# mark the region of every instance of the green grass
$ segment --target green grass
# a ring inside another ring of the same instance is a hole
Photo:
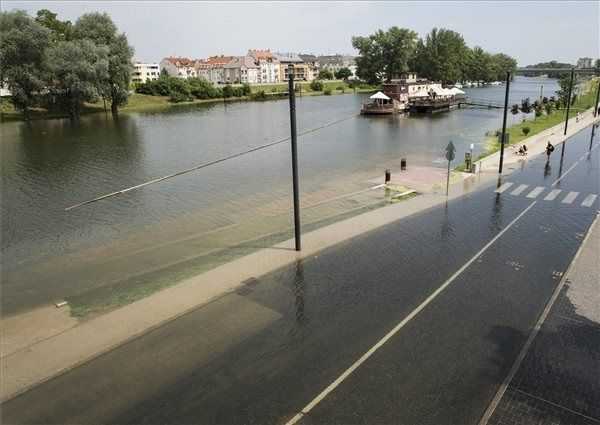
[[[510,145],[518,144],[524,140],[535,135],[564,121],[566,117],[566,109],[554,110],[550,115],[544,114],[540,117],[522,122],[507,129],[509,135]],[[597,78],[586,82],[583,88],[583,94],[577,97],[575,103],[571,106],[569,114],[569,119],[574,118],[577,113],[588,109],[594,106],[596,92],[600,79]],[[473,161],[477,161],[495,153],[500,150],[500,144],[497,136],[488,136],[485,141],[486,143],[486,150]],[[465,164],[462,163],[455,168],[456,171],[465,171]],[[529,127],[530,131],[526,137],[522,130],[525,127]]]

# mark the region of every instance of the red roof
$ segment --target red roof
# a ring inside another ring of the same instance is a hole
[[[184,57],[168,57],[164,59],[170,62],[176,66],[194,66],[194,65],[196,61],[195,60]]]
[[[248,55],[253,57],[257,60],[266,59],[272,59],[273,55],[269,49],[264,50],[256,49],[251,49],[248,51]]]

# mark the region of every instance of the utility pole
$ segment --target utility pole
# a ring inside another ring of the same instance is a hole
[[[502,174],[503,167],[504,151],[504,147],[506,136],[507,113],[509,96],[510,78],[511,74],[509,70],[506,74],[506,86],[504,106],[503,123],[501,137],[500,159],[499,164],[499,174]]]
[[[595,103],[594,112],[593,116],[596,117],[598,113],[598,108],[600,97],[600,80],[599,78],[598,85]]]
[[[293,64],[288,64],[288,87],[289,95],[290,115],[291,137],[292,165],[293,191],[294,220],[295,246],[296,251],[301,251],[301,239],[300,216],[298,177],[297,141],[296,114],[294,83],[294,68]]]
[[[569,116],[571,101],[572,92],[574,76],[574,68],[571,69],[571,70],[569,87],[567,101],[567,107],[566,114],[564,131],[563,135],[566,136],[568,127]],[[566,139],[565,139],[562,144],[561,151],[561,160],[564,155],[565,147],[566,143]]]

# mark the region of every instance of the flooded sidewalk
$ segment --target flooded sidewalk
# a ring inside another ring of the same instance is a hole
[[[598,254],[600,246],[600,221],[597,217],[561,285],[557,289],[556,296],[547,308],[551,307],[527,351],[511,380],[504,385],[488,411],[492,412],[489,420],[484,420],[481,425],[518,425],[551,424],[590,425],[600,423],[600,384],[598,378],[600,374],[600,290]]]

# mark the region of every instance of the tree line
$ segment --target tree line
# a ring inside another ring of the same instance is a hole
[[[29,119],[31,108],[38,107],[65,112],[73,119],[78,119],[84,102],[95,102],[101,99],[109,103],[113,113],[117,113],[119,107],[127,102],[132,66],[133,48],[129,45],[126,35],[120,32],[107,13],[90,13],[82,15],[75,23],[58,20],[56,14],[42,8],[33,19],[23,11],[0,12],[0,81],[8,87],[12,94],[12,101],[16,109],[22,111],[25,119]]]
[[[149,80],[144,83],[138,84],[135,89],[137,93],[156,96],[168,96],[170,101],[175,103],[189,101],[195,99],[203,99],[226,98],[248,96],[251,94],[251,87],[247,84],[238,87],[234,87],[228,84],[222,87],[217,87],[207,80],[200,78],[193,78],[183,79],[171,76],[169,76],[164,69],[157,80]]]
[[[388,81],[408,72],[416,72],[418,76],[448,84],[464,81],[503,81],[506,77],[506,71],[515,71],[517,64],[515,59],[503,53],[492,54],[477,46],[473,48],[468,47],[461,34],[451,30],[442,28],[434,28],[423,38],[419,38],[416,32],[409,29],[394,26],[385,31],[380,30],[368,36],[357,36],[352,38],[352,45],[360,54],[356,59],[357,73],[360,78],[372,84]]]

